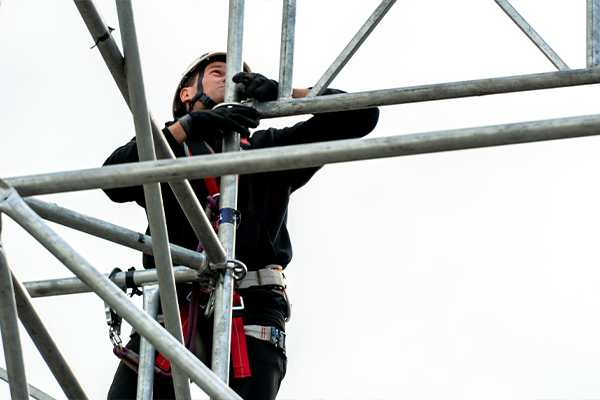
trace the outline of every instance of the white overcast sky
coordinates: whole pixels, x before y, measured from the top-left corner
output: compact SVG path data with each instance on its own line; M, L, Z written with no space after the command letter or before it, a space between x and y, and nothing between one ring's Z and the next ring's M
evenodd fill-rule
M586 138L329 165L291 199L289 224L296 256L286 271L295 313L287 328L289 364L280 399L600 398L600 258L597 244L600 238L599 138ZM3 0L0 9L0 178L99 167L114 149L134 136L133 120L92 40L72 1ZM555 71L552 65L492 0L399 0L331 86L352 92ZM133 2L148 103L160 124L169 120L173 92L183 70L198 54L226 49L227 1L153 1ZM378 137L598 113L599 86L592 86L383 107L379 125L369 137ZM93 399L105 397L118 361L108 339L102 302L93 294L34 300L37 307ZM294 87L313 86L378 5L378 0L300 0L297 12ZM513 4L572 69L585 68L585 0L513 0ZM243 56L252 69L277 80L282 1L247 0ZM71 276L70 272L5 215L1 235L11 264L22 282ZM71 209L142 232L146 226L144 212L135 205L112 204L100 190L39 197ZM52 227L101 272L142 266L140 254L52 223ZM29 382L60 399L64 396L24 331L22 332ZM97 2L109 26L119 28L114 0ZM306 117L262 121L261 127L283 126ZM8 398L8 385L0 384L0 398ZM118 28L113 34L121 46Z

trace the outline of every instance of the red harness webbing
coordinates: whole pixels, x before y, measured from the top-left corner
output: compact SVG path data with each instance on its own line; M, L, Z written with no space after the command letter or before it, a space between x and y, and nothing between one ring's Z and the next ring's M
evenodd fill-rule
M246 342L243 320L241 316L232 317L231 336L231 346L232 362L234 370L234 374L235 378L239 378L250 377L251 375ZM234 290L233 301L232 306L241 306L241 298Z
M232 362L234 370L234 377L239 378L251 376L243 322L242 316L232 317L231 338L231 344ZM182 323L182 328L184 336L184 342L187 335L187 327L190 319L189 312L190 303L188 302L185 307L181 310L180 315ZM211 178L204 178L205 183L210 194L213 197L220 192L220 187L215 177ZM156 359L155 364L164 371L168 371L170 367L170 362L160 353ZM242 305L240 296L236 293L234 288L233 303L234 308ZM247 144L247 139L240 139ZM190 149L189 151L190 156L193 156ZM208 146L207 147L212 155L212 152ZM215 229L218 227L215 223Z

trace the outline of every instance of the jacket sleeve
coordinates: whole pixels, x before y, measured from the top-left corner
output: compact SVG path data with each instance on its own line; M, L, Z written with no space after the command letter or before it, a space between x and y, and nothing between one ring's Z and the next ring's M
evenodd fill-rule
M365 136L373 130L378 122L379 114L379 108L368 108L364 109L334 112L316 114L308 120L297 124L291 127L279 130L274 135L274 141L276 146L280 146L346 139L360 138ZM345 93L342 91L328 88L324 95Z
M145 204L143 186L137 186L108 189L102 189L112 201L122 203L132 201L136 202L144 208ZM116 165L120 164L137 162L139 161L138 148L135 136L131 141L115 150L104 163L103 166ZM167 127L164 127L163 133L176 156L183 156L182 148L173 137Z
M290 127L282 129L271 129L262 132L264 141L257 137L257 141L265 144L257 147L283 146L346 139L354 139L364 137L374 129L378 121L379 113L379 108L368 108L355 110L324 113L317 114L307 120ZM291 190L294 191L303 186L321 167L286 171L285 175L291 184ZM334 89L328 89L323 95L345 93Z

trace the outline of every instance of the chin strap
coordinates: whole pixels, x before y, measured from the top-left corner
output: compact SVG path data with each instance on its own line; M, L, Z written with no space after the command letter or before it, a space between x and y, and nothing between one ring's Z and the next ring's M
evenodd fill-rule
M199 100L205 106L209 109L211 109L216 106L216 103L207 95L203 92L202 82L204 71L203 69L199 74L197 81L197 91L194 97L190 101L189 106L189 110L192 110L193 104Z

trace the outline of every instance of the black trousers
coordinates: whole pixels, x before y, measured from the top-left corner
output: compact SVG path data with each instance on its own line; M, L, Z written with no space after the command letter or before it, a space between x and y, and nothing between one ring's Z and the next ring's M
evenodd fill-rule
M246 336L247 347L251 372L251 377L243 378L234 378L232 368L230 368L229 386L244 399L258 399L262 400L275 399L280 386L286 372L287 359L283 352L268 342ZM108 399L120 400L125 399L135 399L137 388L137 373L121 362L118 367L108 394ZM153 399L175 399L175 394L172 379L160 381L154 381ZM135 334L126 347L139 354L140 336ZM210 357L212 344L206 341L210 338L202 336L207 349L208 356Z

